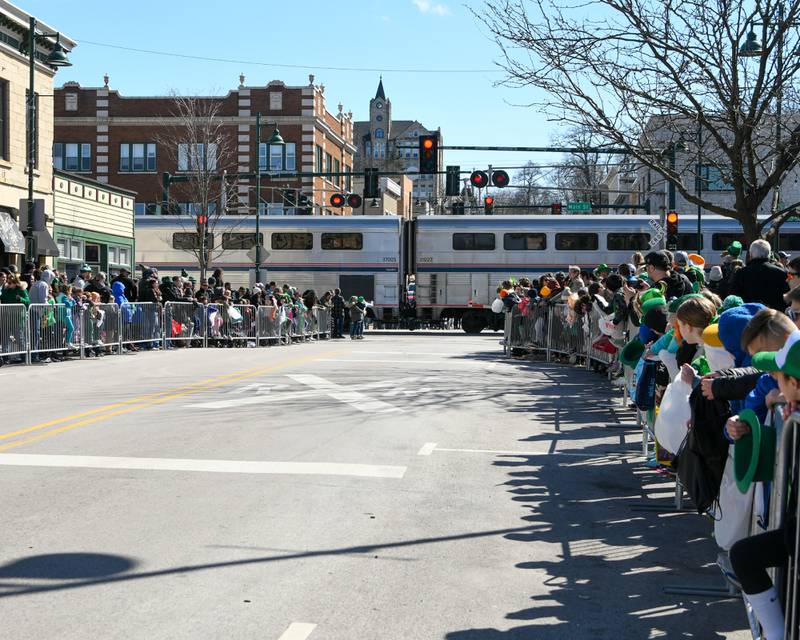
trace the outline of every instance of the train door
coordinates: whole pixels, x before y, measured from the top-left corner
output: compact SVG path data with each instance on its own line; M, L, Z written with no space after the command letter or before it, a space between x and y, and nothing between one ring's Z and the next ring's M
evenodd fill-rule
M339 280L339 288L347 301L352 296L363 296L368 301L374 301L375 297L375 275L340 275Z
M471 296L470 298L474 304L488 305L490 303L489 284L489 273L473 273L471 276Z

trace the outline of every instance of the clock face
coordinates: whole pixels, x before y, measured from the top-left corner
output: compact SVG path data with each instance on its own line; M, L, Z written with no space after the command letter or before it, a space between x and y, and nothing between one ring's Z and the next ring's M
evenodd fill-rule
M376 108L381 109L383 108L383 104L379 102L377 103L376 104Z
M383 121L382 120L382 116L381 115L377 115L379 116L376 116L376 120L379 122Z

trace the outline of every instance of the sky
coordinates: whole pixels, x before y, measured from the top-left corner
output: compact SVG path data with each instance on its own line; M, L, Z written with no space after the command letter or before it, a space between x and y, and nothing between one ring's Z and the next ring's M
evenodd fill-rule
M543 146L550 143L559 130L533 108L522 106L534 97L532 91L495 86L504 77L496 65L500 50L462 0L297 0L290 2L271 0L142 0L132 3L115 0L13 0L17 5L80 43L69 57L74 66L58 71L57 86L73 79L85 86L101 86L104 73L110 75L110 87L123 95L224 94L238 86L239 73L245 73L247 85L263 85L276 78L290 85L306 85L309 72L326 87L327 108L334 113L339 102L359 120L367 120L369 100L374 97L380 75L393 110L393 119L417 119L429 128L441 127L445 145ZM519 166L529 160L552 162L556 157L505 152L445 151L445 164L459 164L463 170L489 166ZM135 52L91 43L237 61L217 62ZM466 0L478 12L485 0ZM364 71L326 69L322 67L369 68ZM424 73L427 68L445 72ZM294 69L272 65L297 65Z

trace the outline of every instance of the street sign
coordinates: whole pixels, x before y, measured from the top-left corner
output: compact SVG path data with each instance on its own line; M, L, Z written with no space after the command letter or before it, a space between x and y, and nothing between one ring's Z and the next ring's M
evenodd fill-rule
M577 202L569 202L567 206L568 212L576 213L585 212L590 212L592 208L592 202L585 202L579 201Z

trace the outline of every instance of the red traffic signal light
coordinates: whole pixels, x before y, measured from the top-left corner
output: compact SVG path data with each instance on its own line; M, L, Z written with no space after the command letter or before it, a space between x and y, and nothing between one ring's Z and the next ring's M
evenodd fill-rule
M197 221L198 225L203 225L207 224L208 220L208 216L203 214L199 214L198 216L197 214Z
M486 196L484 199L484 210L485 214L492 214L493 210L494 198L493 196Z
M419 136L419 147L418 151L420 162L420 174L434 174L438 172L438 133L431 135L425 135Z
M363 201L361 196L357 194L353 193L348 195L347 200L347 205L353 209L357 209L361 207Z
M492 171L491 181L492 179L492 184L496 187L502 188L508 186L510 180L509 176L507 172L502 170Z
M489 178L486 172L482 171L474 171L470 177L470 182L473 187L481 189L487 186L489 182Z
M678 225L679 217L676 211L669 211L666 216L666 239L667 249L676 250L678 243Z
M562 211L562 205L559 201L559 203L551 203L551 214L554 215L561 215Z
M346 201L344 196L340 193L336 193L331 196L329 201L331 206L340 208L344 206Z

